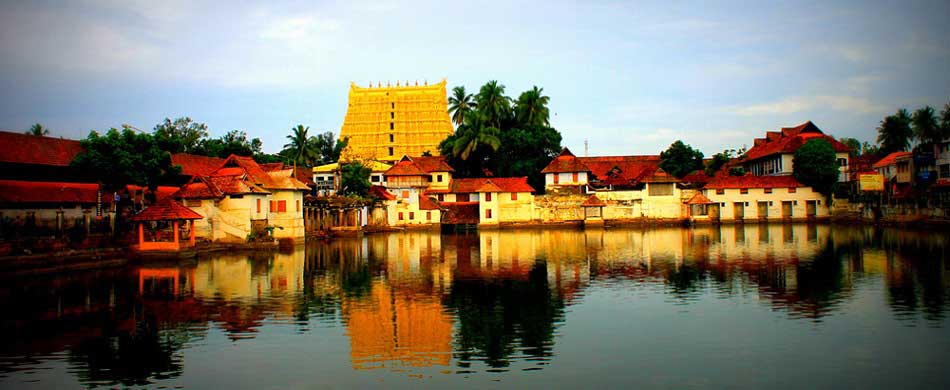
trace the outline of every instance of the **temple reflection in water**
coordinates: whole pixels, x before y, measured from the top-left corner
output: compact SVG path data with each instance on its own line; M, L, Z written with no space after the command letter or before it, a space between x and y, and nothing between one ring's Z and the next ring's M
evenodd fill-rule
M385 369L398 371L424 367L442 367L446 373L520 366L542 368L554 359L556 336L568 317L568 308L582 301L588 289L619 287L659 292L676 304L689 304L704 296L749 296L792 319L819 322L852 300L856 286L871 280L883 281L889 309L900 321L943 323L950 297L946 235L871 228L849 228L803 224L769 225L763 224L714 227L592 230L504 230L442 235L429 232L406 232L307 244L285 253L259 254L222 253L196 260L23 278L0 287L5 310L1 372L12 373L30 364L31 357L66 352L71 369L83 384L134 385L183 374L184 350L220 331L234 344L255 340L263 328L286 325L304 334L342 325L349 344L349 366L357 370Z

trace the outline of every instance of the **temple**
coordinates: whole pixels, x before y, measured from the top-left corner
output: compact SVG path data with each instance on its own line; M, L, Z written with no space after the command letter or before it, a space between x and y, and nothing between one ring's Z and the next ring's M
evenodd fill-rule
M348 145L341 155L341 160L346 161L354 159L394 162L406 155L419 156L427 152L438 156L438 144L454 131L447 109L446 80L430 85L426 82L421 85L417 82L411 87L407 81L404 86L399 83L366 88L351 84L349 95L347 112L340 133L340 139L349 138Z

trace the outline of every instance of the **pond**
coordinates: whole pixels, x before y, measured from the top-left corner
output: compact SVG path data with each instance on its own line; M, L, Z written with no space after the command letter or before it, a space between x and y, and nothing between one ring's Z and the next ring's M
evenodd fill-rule
M146 387L185 388L472 387L816 388L948 388L950 280L947 232L799 224L763 224L714 227L635 229L541 229L486 231L474 233L403 232L311 243L278 253L221 253L189 260L137 262L128 266L52 274L2 277L0 295L3 308L0 384L2 388L97 388Z

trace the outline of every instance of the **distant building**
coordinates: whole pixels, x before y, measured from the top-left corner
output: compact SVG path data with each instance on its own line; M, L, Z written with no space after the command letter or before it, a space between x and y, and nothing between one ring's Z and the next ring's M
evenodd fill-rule
M447 108L446 80L429 86L428 83L408 85L399 84L364 88L351 83L346 114L340 133L340 139L348 138L348 143L341 156L341 161L356 160L376 160L386 162L397 162L403 155L420 156L428 152L434 155L439 155L438 144L454 132Z
M691 206L690 216L693 221L709 220L720 221L794 220L803 220L829 217L829 210L825 196L812 190L812 188L798 182L791 176L730 176L726 175L716 177L706 184L701 194L702 198L695 197L688 202ZM705 205L705 207L696 207L696 205Z
M743 166L747 172L757 176L776 175L793 175L793 158L796 150L812 139L824 139L830 143L835 151L839 167L839 181L844 182L848 180L849 166L849 148L832 137L824 134L819 128L810 121L797 126L784 128L777 132L769 131L764 138L755 138L753 146L741 157Z

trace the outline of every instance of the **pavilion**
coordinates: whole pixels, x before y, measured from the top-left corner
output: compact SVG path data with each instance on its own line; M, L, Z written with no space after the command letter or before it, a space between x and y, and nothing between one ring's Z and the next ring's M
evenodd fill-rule
M185 247L194 247L195 241L194 220L204 218L199 214L171 199L165 199L148 207L130 219L138 223L139 251L178 251ZM144 222L172 222L172 230L171 241L161 240L145 241ZM183 221L189 221L189 241L184 244L180 243L179 229ZM161 230L154 232L156 238L161 237Z

